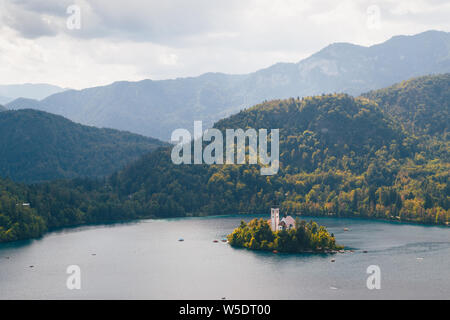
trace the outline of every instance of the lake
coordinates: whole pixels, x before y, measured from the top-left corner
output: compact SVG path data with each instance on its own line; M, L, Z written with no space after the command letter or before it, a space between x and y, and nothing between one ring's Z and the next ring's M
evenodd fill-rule
M238 226L241 219L248 221L256 216L227 216L217 217L135 221L130 223L82 227L52 232L40 239L0 245L0 299L222 299L323 299L450 299L450 231L447 227L426 226L357 219L311 218L335 234L338 243L355 252L330 255L322 254L277 254L232 248L224 242L213 243L214 238L220 240ZM81 270L81 290L70 290L65 286L68 275L65 271L69 265L78 265ZM370 264L379 266L381 273L381 289L368 290L366 283L369 274L365 273Z

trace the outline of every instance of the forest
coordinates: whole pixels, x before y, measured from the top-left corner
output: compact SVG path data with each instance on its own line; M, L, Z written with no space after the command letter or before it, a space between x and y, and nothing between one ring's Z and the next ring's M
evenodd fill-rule
M30 183L81 177L95 178L109 175L120 169L126 164L155 149L166 144L161 141L126 132L111 129L90 127L73 122L63 117L45 112L31 109L0 111L0 177L10 177L14 181Z
M142 218L161 218L203 215L242 214L267 214L274 203L279 204L282 212L295 216L361 217L430 224L448 225L450 214L450 191L448 182L450 174L448 124L428 126L427 121L438 121L436 113L448 114L449 104L450 79L449 75L419 78L357 98L344 94L326 94L318 96L264 102L217 122L214 127L219 129L280 128L280 170L275 176L261 176L260 165L174 165L170 158L171 148L163 147L147 154L106 178L61 180L29 185L15 183L8 179L0 179L0 241L9 241L39 236L51 228ZM408 97L415 96L427 106L430 101L437 101L432 113L421 111L425 108L422 103L414 104L410 99L402 98L403 90Z

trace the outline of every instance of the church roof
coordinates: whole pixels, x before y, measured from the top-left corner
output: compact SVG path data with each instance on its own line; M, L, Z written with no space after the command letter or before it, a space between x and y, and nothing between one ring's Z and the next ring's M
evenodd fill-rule
M295 219L294 219L290 216L286 216L288 217L284 217L281 221L282 221L287 225L291 225L295 226Z

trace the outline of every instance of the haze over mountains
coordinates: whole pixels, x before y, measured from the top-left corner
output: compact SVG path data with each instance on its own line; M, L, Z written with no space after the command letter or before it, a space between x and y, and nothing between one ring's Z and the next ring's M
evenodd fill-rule
M67 90L60 87L52 85L46 84L32 84L28 83L25 84L0 85L0 103L5 104L19 98L34 99L40 100L45 98L53 94L61 92Z
M367 91L382 88L412 77L436 73L450 72L450 32L429 31L412 36L397 36L381 44L366 47L345 43L335 43L297 63L279 63L267 68L249 74L233 75L218 73L209 73L196 77L157 81L147 80L136 82L116 82L110 85L79 90L71 90L52 95L40 101L25 99L17 99L6 106L11 109L34 108L62 115L76 122L101 127L106 127L125 130L165 140L170 139L171 132L177 128L191 128L194 120L203 120L205 127L211 126L216 121L251 105L276 98L300 97L325 93L342 92L357 95Z

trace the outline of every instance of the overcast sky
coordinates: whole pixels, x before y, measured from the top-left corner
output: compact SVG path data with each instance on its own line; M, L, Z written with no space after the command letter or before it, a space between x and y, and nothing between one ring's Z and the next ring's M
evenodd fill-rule
M333 42L349 42L362 45L369 45L385 41L394 35L403 34L409 35L432 29L450 32L450 0L386 0L380 1L310 0L157 0L0 0L0 84L19 83L47 83L78 89L91 86L108 84L120 80L163 79L198 75L207 72L244 73L251 72L278 62L297 62ZM80 29L76 29L76 11L67 10L72 4L80 9Z

